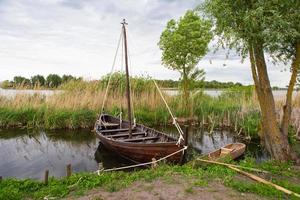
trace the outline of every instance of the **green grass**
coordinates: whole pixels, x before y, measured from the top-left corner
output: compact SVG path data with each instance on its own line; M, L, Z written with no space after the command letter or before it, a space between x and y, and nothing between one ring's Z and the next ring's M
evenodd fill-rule
M150 182L160 177L169 176L176 174L180 174L187 178L191 177L199 179L203 179L204 177L208 177L212 173L224 171L216 176L221 177L233 176L233 173L223 168L216 170L217 167L212 167L205 170L200 168L194 169L189 166L177 166L161 165L154 170L150 169L142 170L131 172L110 172L104 173L99 176L95 174L83 173L74 174L68 178L57 179L53 178L50 179L48 185L44 185L43 183L33 180L4 179L0 184L0 199L7 199L5 200L14 199L21 199L25 197L29 198L40 199L47 196L50 197L62 198L75 191L81 195L88 190L97 187L102 187L110 192L114 192L129 186L136 181L141 181Z
M14 199L16 200L26 198L41 199L47 196L48 197L63 198L69 195L82 196L89 190L97 187L101 187L110 192L116 192L123 188L129 187L134 181L151 182L160 177L164 178L175 176L175 177L182 176L180 177L191 183L185 190L186 193L193 193L195 187L209 187L209 183L214 180L223 183L225 186L230 187L240 192L244 192L254 193L260 196L270 197L278 199L289 198L294 198L294 197L286 195L272 187L252 181L246 178L241 179L237 178L238 174L230 169L222 166L209 165L204 168L199 167L195 168L189 165L185 165L181 166L175 165L174 166L162 164L155 169L147 169L130 172L114 171L116 172L107 172L103 173L99 176L95 174L87 173L83 173L73 174L71 177L58 179L54 178L50 178L48 185L45 185L39 181L26 179L27 180L5 179L0 183L0 200L4 199L7 200ZM290 181L286 178L297 178L297 175L294 170L290 170L291 164L278 163L269 161L255 166L261 169L268 169L271 173L272 177L271 181L295 192L300 193L300 188L299 184ZM251 159L246 159L246 162L242 162L241 165L255 167ZM277 176L280 170L282 172L280 177Z

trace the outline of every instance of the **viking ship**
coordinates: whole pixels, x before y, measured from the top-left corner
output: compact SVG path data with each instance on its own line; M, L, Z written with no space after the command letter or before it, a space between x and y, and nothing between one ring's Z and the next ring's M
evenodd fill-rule
M180 135L179 140L164 133L140 124L136 124L132 116L131 88L129 75L128 62L127 42L126 27L127 23L123 19L121 37L122 37L125 60L126 91L127 107L127 112L128 120L122 119L121 114L117 117L105 113L103 107L98 119L95 124L95 133L105 147L117 153L121 156L131 160L137 163L152 161L154 159L158 160L167 156L166 160L173 162L178 162L182 159L183 151L179 151L184 148L182 132L175 118L172 114L164 99L163 99L173 119L174 124L178 128ZM104 99L106 99L107 92L109 87L109 80ZM159 89L156 83L155 84L158 90ZM163 97L161 92L159 91L161 96Z

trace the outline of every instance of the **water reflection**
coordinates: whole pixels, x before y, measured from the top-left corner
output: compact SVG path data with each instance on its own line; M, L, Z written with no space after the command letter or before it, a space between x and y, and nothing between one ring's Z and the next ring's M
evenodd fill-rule
M49 169L51 176L55 176L57 177L65 175L65 168L68 163L72 163L72 167L75 172L82 171L91 171L97 169L98 165L94 158L94 153L98 147L98 142L93 135L86 131L78 132L54 132L46 133L42 131L26 133L27 131L18 130L14 131L0 131L0 175L6 177L30 178L34 178L38 179L42 177L45 169Z
M189 145L188 154L195 154L195 152L198 154L206 154L214 150L226 145L226 144L236 142L238 138L235 138L233 134L226 130L221 130L215 131L211 134L204 130L199 127L190 127L188 130L188 143ZM173 126L166 126L164 127L160 127L156 128L159 129L164 132L168 133L174 137L178 137L178 133L177 129Z
M100 162L102 163L104 168L110 168L124 166L132 164L131 162L106 149L100 144L98 139L89 130L71 131L52 131L48 132L40 131L12 130L2 130L0 133L0 176L7 177L28 178L41 179L45 170L49 168L50 176L60 177L65 175L66 164L72 163L73 171L77 172L84 171L93 171L97 170ZM189 128L189 140L188 159L195 155L205 154L221 147L229 143L236 142L240 140L234 137L230 132L225 130L221 131L215 131L211 134L197 127ZM247 153L256 157L258 161L267 159L269 157L259 147L259 141L253 141L253 143L247 144ZM178 133L175 127L170 126L155 127L157 129L177 137Z

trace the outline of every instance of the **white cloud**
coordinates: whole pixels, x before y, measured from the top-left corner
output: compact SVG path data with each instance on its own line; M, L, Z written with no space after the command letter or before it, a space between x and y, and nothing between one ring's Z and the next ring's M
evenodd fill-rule
M116 45L121 29L120 22L125 17L129 23L129 44L134 74L148 74L157 78L166 79L175 79L179 77L178 73L167 69L162 66L160 60L161 53L157 45L160 35L165 25L170 18L178 18L188 9L194 8L199 2L195 0L141 0L137 1L131 0L116 1L92 0L0 0L0 80L11 79L16 75L22 75L28 77L35 74L41 74L46 75L50 73L65 74L70 74L92 79L98 78L110 71ZM206 70L206 80L236 81L248 84L252 82L250 70L248 61L241 65L239 57L235 56L226 60L222 51L216 54L210 53L198 64ZM283 86L288 83L288 72L283 72L273 66L270 70L270 79L273 84ZM222 67L225 61L227 67ZM208 60L212 60L212 65Z

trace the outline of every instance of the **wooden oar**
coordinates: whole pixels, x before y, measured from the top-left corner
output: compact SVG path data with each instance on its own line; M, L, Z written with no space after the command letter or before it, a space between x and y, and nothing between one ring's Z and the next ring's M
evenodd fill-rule
M237 168L230 166L228 166L229 168L234 170L244 175L245 175L250 178L261 183L263 183L267 185L269 185L275 188L276 189L281 191L287 194L291 195L295 195L296 197L300 197L300 194L294 192L280 186L273 183L262 178L257 176L241 170Z
M300 197L300 194L294 192L282 187L264 179L255 175L249 173L237 168L242 168L258 172L262 172L266 173L266 171L264 171L253 168L246 167L235 165L224 163L219 162L215 161L201 159L197 159L197 160L209 163L221 165L226 166L231 169L236 171L254 180L264 184L269 185L275 188L276 189L281 191L287 194L291 195L295 195L296 197Z
M269 173L268 171L260 170L255 168L247 167L236 165L224 163L211 160L207 160L199 158L197 160L204 162L215 164L217 164L229 167L231 166L232 167L240 168L252 171L264 173Z

